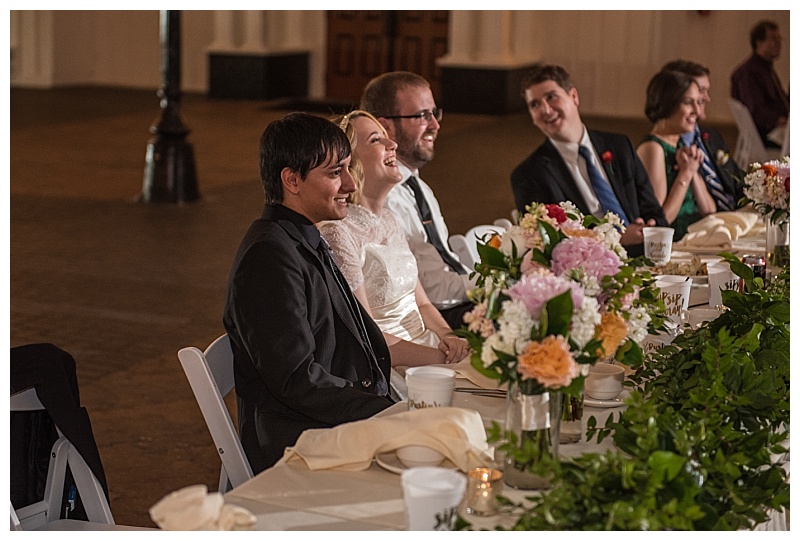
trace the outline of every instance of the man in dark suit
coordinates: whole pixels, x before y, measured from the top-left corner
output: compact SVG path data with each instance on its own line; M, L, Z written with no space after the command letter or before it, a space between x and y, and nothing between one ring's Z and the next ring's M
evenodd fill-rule
M260 170L267 201L261 217L251 225L236 254L231 272L223 321L233 349L239 428L243 446L254 473L273 465L306 429L328 427L373 416L393 403L388 394L390 354L381 332L350 291L316 226L321 221L343 219L347 213L347 196L356 189L349 171L351 149L345 133L326 119L295 112L268 125L260 140Z
M512 172L511 183L516 205L520 212L525 212L525 206L533 202L552 204L571 200L583 213L602 217L608 210L618 215L626 227L621 241L631 255L641 255L643 239L642 229L647 225L667 225L662 209L655 196L647 174L630 141L625 135L585 129L578 111L579 100L577 91L566 70L560 66L537 64L522 81L523 96L534 124L547 136L547 140Z
M694 144L704 153L705 166L710 166L711 170L701 168L700 173L706 180L709 190L717 205L718 211L727 211L735 209L736 204L743 195L743 183L744 173L732 158L732 154L718 131L711 126L698 124L706 119L706 106L710 101L710 70L701 64L691 61L678 59L669 62L662 67L662 71L674 71L681 72L693 78L700 91L701 99L697 109L698 117L698 122L695 126L695 131L683 134L681 139L686 148ZM714 179L708 177L712 171L721 184L722 194L717 190L713 189Z

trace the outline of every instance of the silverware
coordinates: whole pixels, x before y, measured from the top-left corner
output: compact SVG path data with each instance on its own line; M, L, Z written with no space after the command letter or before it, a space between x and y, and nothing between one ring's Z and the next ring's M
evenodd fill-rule
M481 396L502 398L506 397L507 393L505 390L499 389L466 388L464 387L457 387L453 390L456 392L461 392Z

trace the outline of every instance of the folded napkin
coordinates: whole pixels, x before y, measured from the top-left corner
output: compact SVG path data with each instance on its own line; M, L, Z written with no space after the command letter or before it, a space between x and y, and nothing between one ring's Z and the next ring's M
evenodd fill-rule
M251 530L256 522L255 516L247 510L241 507L225 503L222 494L215 492L208 495L206 485L192 485L171 493L166 496L150 508L149 512L152 519L162 530L175 531L218 531Z
M456 371L457 377L461 377L467 379L477 386L484 389L506 389L508 385L501 385L498 380L490 378L478 372L471 364L471 356L469 356L457 363L452 365L445 365Z
M487 445L485 429L479 413L472 410L447 407L412 410L382 417L373 417L360 421L342 424L329 429L311 429L303 432L295 445L286 450L279 464L294 460L303 460L310 470L330 469L350 471L367 470L375 456L409 445L424 445L440 452L463 471L489 464L493 458L493 450Z
M679 241L674 244L673 248L678 250L695 251L727 251L732 249L734 241L753 233L759 223L759 215L753 212L745 211L736 211L732 212L721 212L709 215L688 226L686 235Z

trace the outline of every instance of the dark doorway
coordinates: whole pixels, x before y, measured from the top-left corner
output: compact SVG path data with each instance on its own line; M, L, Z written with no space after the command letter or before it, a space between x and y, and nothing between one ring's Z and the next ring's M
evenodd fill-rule
M440 75L435 60L447 53L449 11L444 10L436 11L332 11L327 14L327 38L328 42L326 85L328 98L357 102L365 85L374 77L386 71L405 70L420 74L430 82L435 97L439 94Z

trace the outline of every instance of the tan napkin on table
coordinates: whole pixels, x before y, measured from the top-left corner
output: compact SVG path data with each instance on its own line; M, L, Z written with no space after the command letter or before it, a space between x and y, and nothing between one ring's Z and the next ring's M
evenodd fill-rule
M728 251L732 249L733 242L750 233L759 220L759 215L752 212L740 211L721 212L710 215L688 226L686 235L672 247L676 250L695 251Z
M505 384L501 385L498 380L487 377L477 371L471 364L471 356L469 356L457 363L452 365L444 365L455 370L457 377L463 377L479 387L485 389L506 389L507 385Z
M396 414L343 424L329 429L311 429L303 432L295 445L287 449L278 464L299 459L304 461L310 470L330 469L350 471L367 470L375 456L409 445L423 445L441 452L462 471L485 465L492 460L493 454L486 441L486 433L479 413L472 410L448 407L412 410Z
M225 503L222 495L218 492L208 493L206 485L192 485L171 493L166 496L150 508L149 512L152 519L162 530L175 531L217 531L250 530L256 524L256 517L249 511L241 507Z

